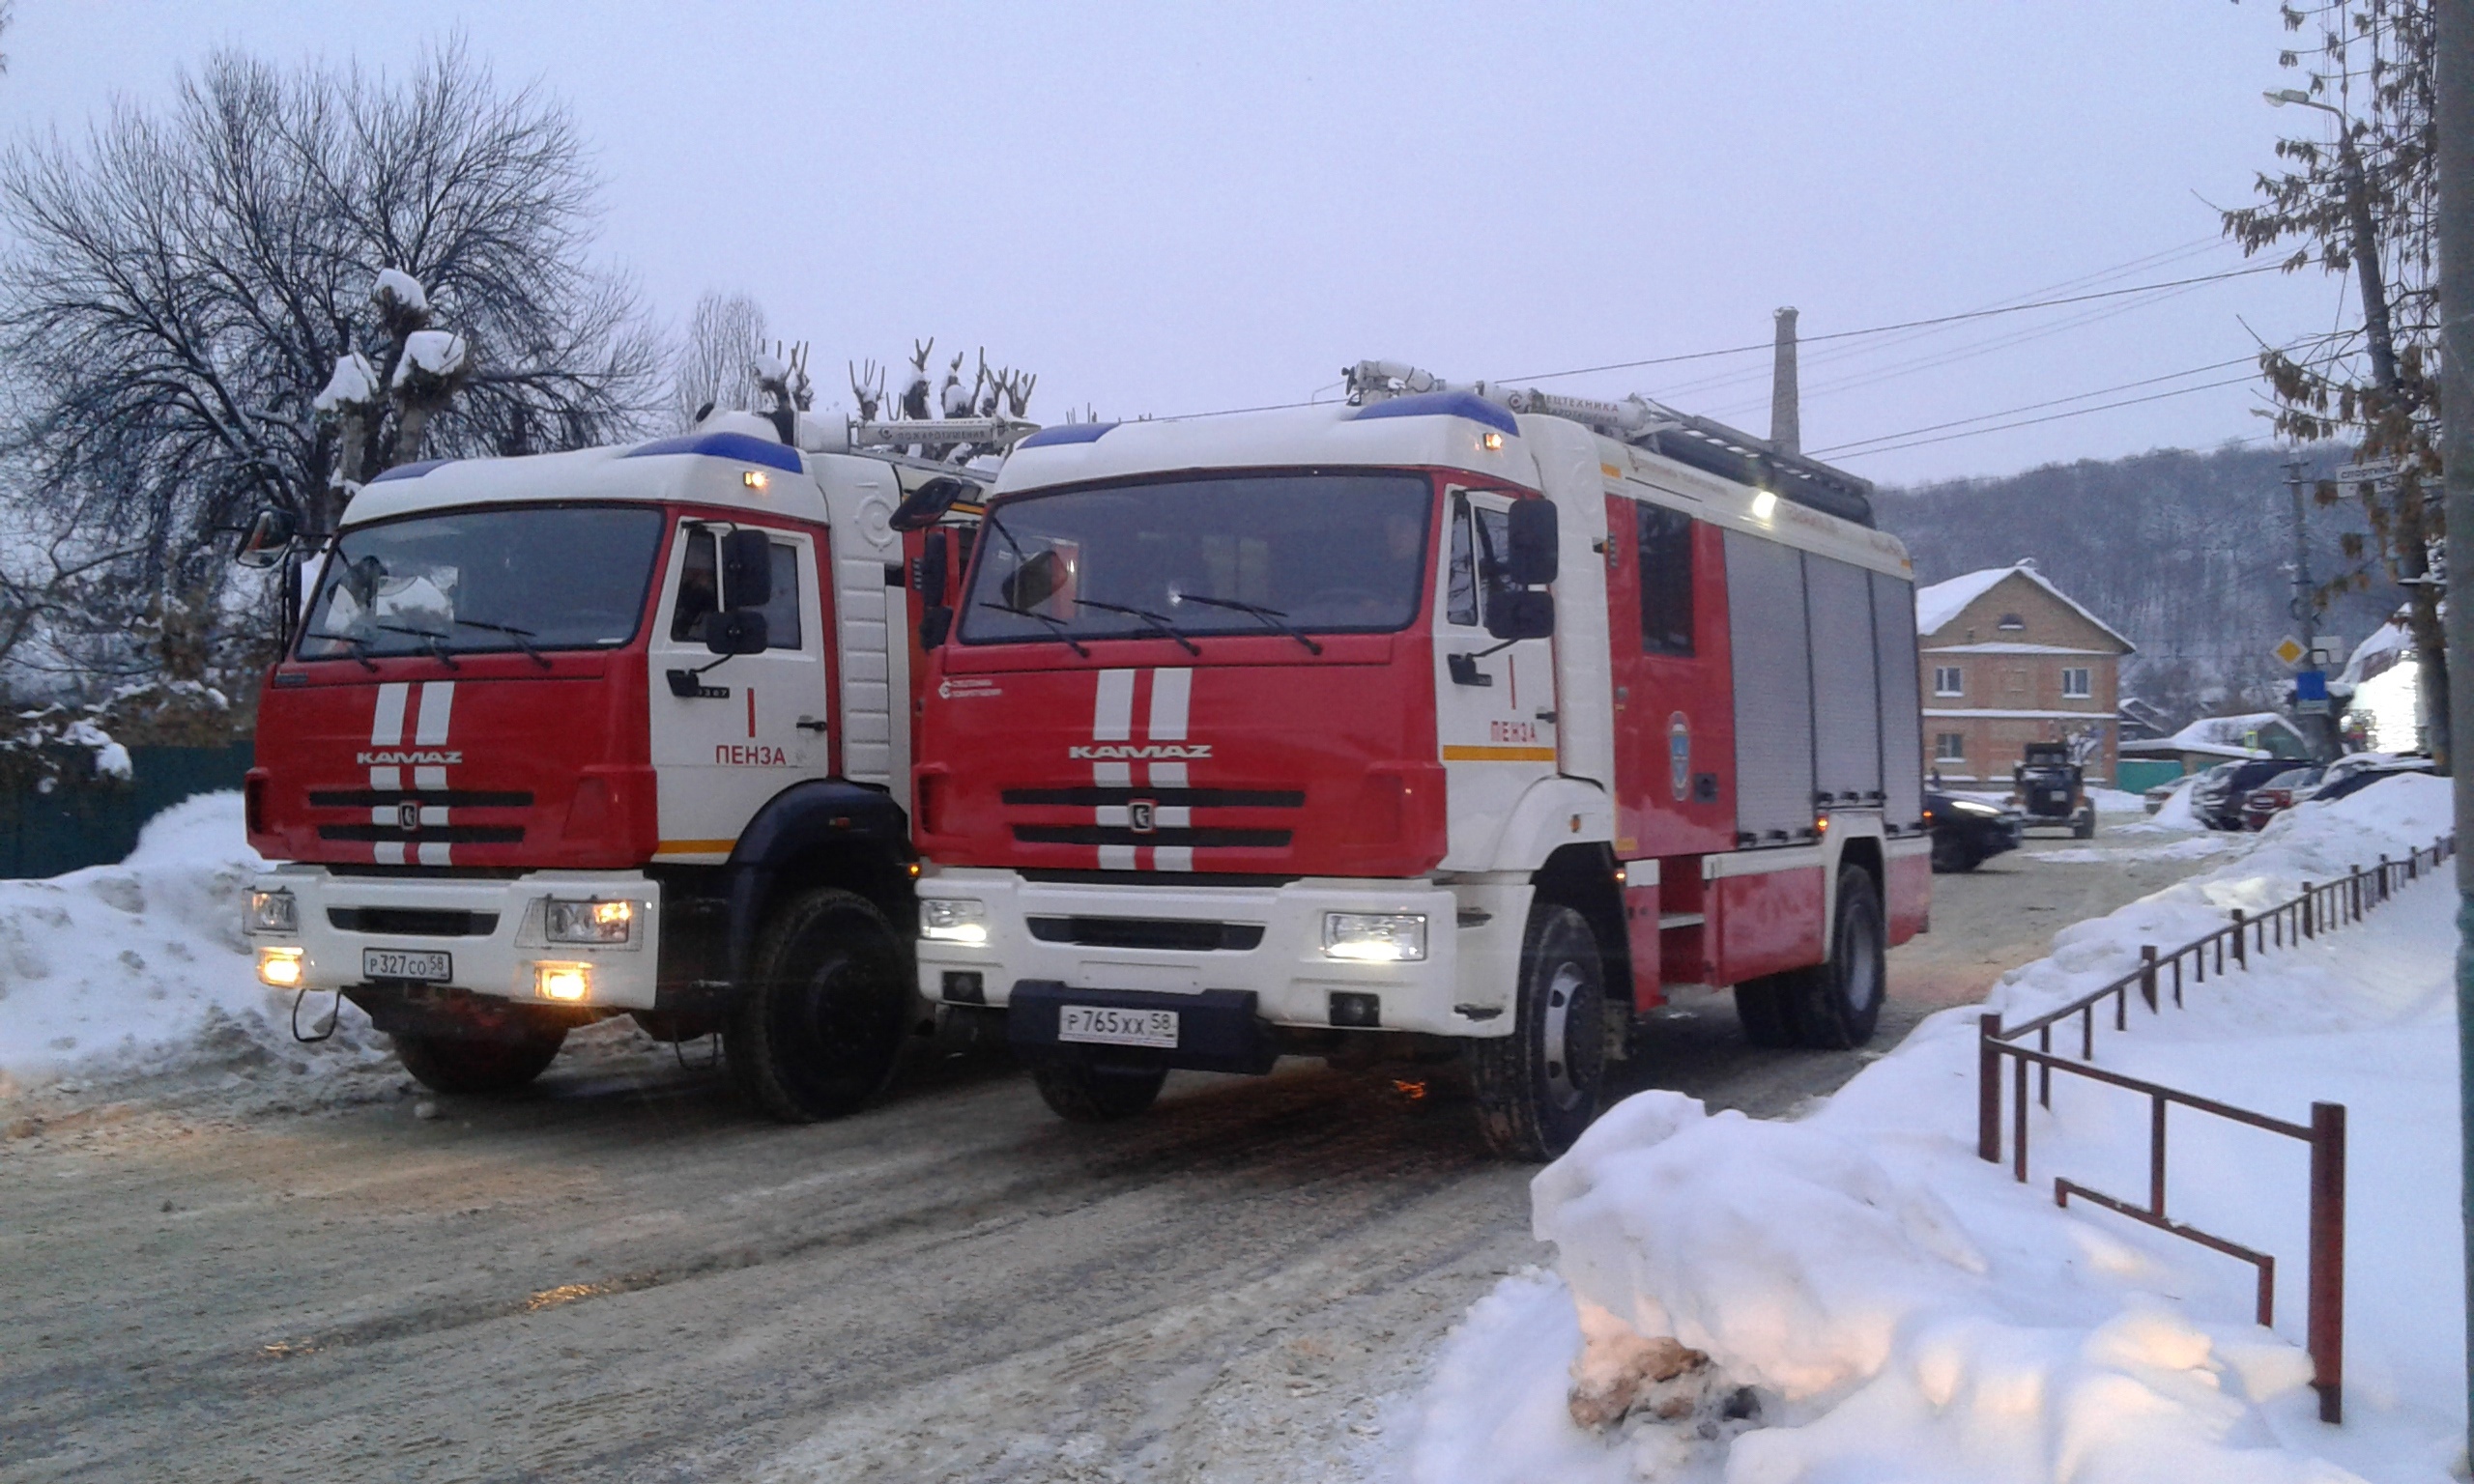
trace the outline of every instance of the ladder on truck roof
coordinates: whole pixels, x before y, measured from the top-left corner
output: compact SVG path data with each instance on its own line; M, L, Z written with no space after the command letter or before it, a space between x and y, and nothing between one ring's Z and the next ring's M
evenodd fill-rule
M1352 401L1377 402L1394 396L1465 390L1515 412L1562 416L1617 441L1733 481L1771 492L1779 497L1866 528L1874 528L1871 481L1714 420L1686 414L1640 396L1610 402L1481 383L1454 385L1423 370L1397 362L1366 360L1343 372Z

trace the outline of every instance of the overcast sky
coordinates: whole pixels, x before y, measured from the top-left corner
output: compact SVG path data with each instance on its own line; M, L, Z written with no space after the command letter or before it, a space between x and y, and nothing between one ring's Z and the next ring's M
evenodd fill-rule
M344 0L18 0L0 128L79 131L117 96L151 104L214 46L397 68L453 29L510 84L536 79L572 107L606 177L604 248L673 325L708 287L755 294L778 334L810 341L822 391L846 402L844 360L906 356L915 334L1039 372L1034 417L1188 414L1336 394L1338 368L1365 356L1411 359L1452 379L1510 378L1768 342L1774 306L1796 304L1808 338L2035 298L2193 277L2242 266L2212 207L2243 203L2278 131L2318 122L2263 104L2283 35L2269 1L1736 0L1683 4L1025 6L511 0L360 4ZM1807 344L1803 443L1815 452L2165 377L2022 418L2247 375L2248 362L2196 373L2347 314L2339 283L2312 270L1977 321L1931 333ZM1843 461L1884 482L1984 472L2264 434L2251 383ZM1768 352L1540 383L1591 396L1639 390L1763 433L1768 428Z

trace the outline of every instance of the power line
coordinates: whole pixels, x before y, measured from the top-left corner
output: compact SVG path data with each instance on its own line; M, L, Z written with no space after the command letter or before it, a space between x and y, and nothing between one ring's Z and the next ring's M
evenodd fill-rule
M2157 283L2087 293L1861 328L1799 337L1798 346L1964 322L2033 310L2194 286L2265 272L2285 271L2286 265L2280 262ZM1523 383L1686 362L1771 350L1774 342L1765 341L1757 344L1498 379L1510 383Z
M2111 403L1955 433L1865 448L1848 457L1861 457L1989 434L2229 386L2253 383L2255 378L2246 376L2209 383Z
M2254 361L2256 356L2245 356L2214 363L2005 410L1847 442L1816 451L1816 456L1847 454L1856 451L1868 451L1871 445L2015 415L2201 374Z

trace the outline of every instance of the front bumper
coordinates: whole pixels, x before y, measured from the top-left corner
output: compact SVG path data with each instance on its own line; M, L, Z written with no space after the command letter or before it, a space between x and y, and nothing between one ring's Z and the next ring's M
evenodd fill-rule
M298 950L302 987L324 991L387 982L365 972L367 951L448 954L451 974L429 983L497 999L572 1009L653 1009L659 957L661 887L641 873L621 871L541 871L507 880L462 877L336 875L317 866L285 865L261 873L251 884L257 892L289 891L295 899L296 932L248 930L252 951ZM566 899L625 900L634 906L630 936L624 944L551 943L543 922L551 897ZM590 990L583 1000L553 1000L536 992L537 970L543 965L585 967Z
M941 868L919 880L920 897L976 899L985 907L986 942L973 944L924 938L917 945L923 993L933 1002L1006 1006L1019 983L1078 989L1195 996L1211 990L1250 993L1262 1022L1291 1027L1362 1027L1484 1039L1510 1034L1531 888L1525 879L1442 885L1427 881L1312 878L1263 887L1035 881L1002 869ZM1322 950L1324 914L1424 914L1427 948L1423 961L1368 962L1329 957ZM1251 946L1197 949L1060 941L1056 925L1081 919L1110 926L1113 937L1191 925L1225 925L1228 943L1254 936Z

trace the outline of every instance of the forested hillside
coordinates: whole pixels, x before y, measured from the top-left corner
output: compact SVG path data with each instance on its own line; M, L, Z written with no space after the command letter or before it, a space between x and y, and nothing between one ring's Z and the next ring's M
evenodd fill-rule
M2295 626L2288 611L2292 535L2280 449L2230 444L2211 452L2162 450L2113 461L2049 466L2008 477L1968 479L1879 493L1880 523L1908 543L1920 585L2032 556L2046 576L2140 645L2124 669L2124 694L2143 697L2178 721L2202 712L2274 704L2287 672L2267 651ZM2351 568L2341 554L2340 535L2366 529L2358 503L2313 503L2309 512L2312 572L2324 581ZM2401 598L2383 578L2334 598L2320 624L2349 643L2369 635ZM2313 454L2316 471L2329 472L2345 462L2344 450L2330 447Z

